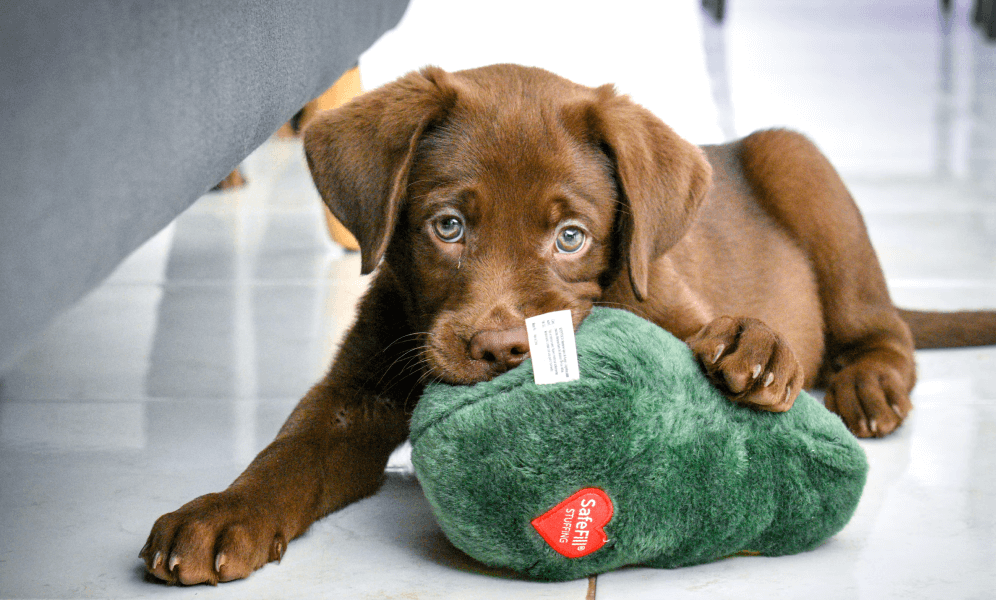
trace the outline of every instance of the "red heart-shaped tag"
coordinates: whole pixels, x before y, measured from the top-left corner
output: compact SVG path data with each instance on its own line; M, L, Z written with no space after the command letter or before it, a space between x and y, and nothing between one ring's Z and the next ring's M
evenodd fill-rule
M602 548L608 540L604 527L612 519L614 508L612 502L605 492L597 488L584 488L575 493L544 514L531 521L534 528L551 547L560 554L568 558L578 558L586 556Z

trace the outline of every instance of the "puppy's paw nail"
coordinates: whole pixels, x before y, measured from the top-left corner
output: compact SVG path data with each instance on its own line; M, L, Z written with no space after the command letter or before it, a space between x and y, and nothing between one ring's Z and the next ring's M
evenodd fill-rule
M767 373L763 383L764 388L765 387L769 387L774 381L775 377L773 373L769 372L770 373Z
M872 433L878 433L877 424L876 420L873 419L869 421L869 428Z
M274 539L272 550L272 556L271 560L275 560L279 563L281 562L285 549L285 547L281 539Z
M152 562L151 567L154 570L158 568L161 562L162 558L161 552L157 550L154 555Z
M900 419L904 419L906 415L903 412L898 406L894 404L890 404L890 407L893 411Z
M711 363L715 363L719 360L722 355L725 348L725 344L719 344L711 361Z
M751 374L752 379L757 379L760 375L762 370L762 366L759 364L760 365L755 365L755 366L752 371L752 376Z
M226 557L222 552L216 555L214 566L215 573L220 573L220 569L223 567L226 562Z
M168 571L174 571L176 567L180 562L180 558L174 554L170 556L168 567Z

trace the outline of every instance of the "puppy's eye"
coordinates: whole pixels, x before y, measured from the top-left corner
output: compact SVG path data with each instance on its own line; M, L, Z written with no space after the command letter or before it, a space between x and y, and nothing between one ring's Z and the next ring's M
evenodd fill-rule
M458 217L451 215L447 215L437 218L433 223L433 228L438 238L443 241L449 243L454 243L462 239L464 232L464 225L462 220Z
M560 231L555 241L555 246L558 252L563 253L570 254L578 252L584 245L586 238L584 231L577 227L569 226Z

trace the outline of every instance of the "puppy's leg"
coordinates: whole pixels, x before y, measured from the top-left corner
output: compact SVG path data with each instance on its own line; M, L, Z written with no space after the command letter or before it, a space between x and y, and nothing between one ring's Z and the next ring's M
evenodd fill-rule
M789 344L777 333L760 320L743 317L737 318L724 316L711 321L686 341L711 381L733 401L771 412L782 412L790 409L803 386L804 373Z
M912 407L908 395L915 382L913 342L909 329L900 317L889 296L884 276L857 207L836 171L814 145L801 135L786 131L763 131L742 140L742 164L757 196L768 212L789 232L808 255L817 279L824 317L826 349L823 371L828 408L841 416L852 431L859 437L883 436L897 429Z
M266 563L281 559L289 541L303 533L316 519L351 502L372 494L379 486L389 454L407 436L406 416L391 405L372 405L369 398L348 403L341 400L342 390L328 389L321 383L300 403L279 435L226 491L201 496L157 520L141 555L149 572L160 579L181 584L212 583L243 578Z
M268 562L281 559L289 541L303 533L317 518L377 491L389 454L408 436L408 399L414 387L405 373L391 373L398 365L382 351L388 344L381 339L382 333L397 336L399 328L386 317L376 320L364 316L379 313L378 304L369 293L357 324L348 336L336 362L326 379L314 387L296 407L275 439L225 491L201 496L157 520L140 555L152 576L175 584L215 583L245 577Z
M777 331L759 319L742 316L717 316L710 303L688 285L686 277L678 271L668 256L658 262L657 288L647 303L636 300L627 282L617 282L601 300L609 305L625 306L685 341L703 370L715 386L732 401L765 411L782 412L790 409L806 381L805 372L790 342Z

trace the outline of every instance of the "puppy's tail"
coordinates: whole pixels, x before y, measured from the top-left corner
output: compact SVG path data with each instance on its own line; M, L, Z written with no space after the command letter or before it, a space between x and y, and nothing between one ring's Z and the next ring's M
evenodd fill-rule
M997 341L997 319L995 319L995 311L964 311L952 312L922 311L898 309L901 317L910 327L917 349L996 345Z

